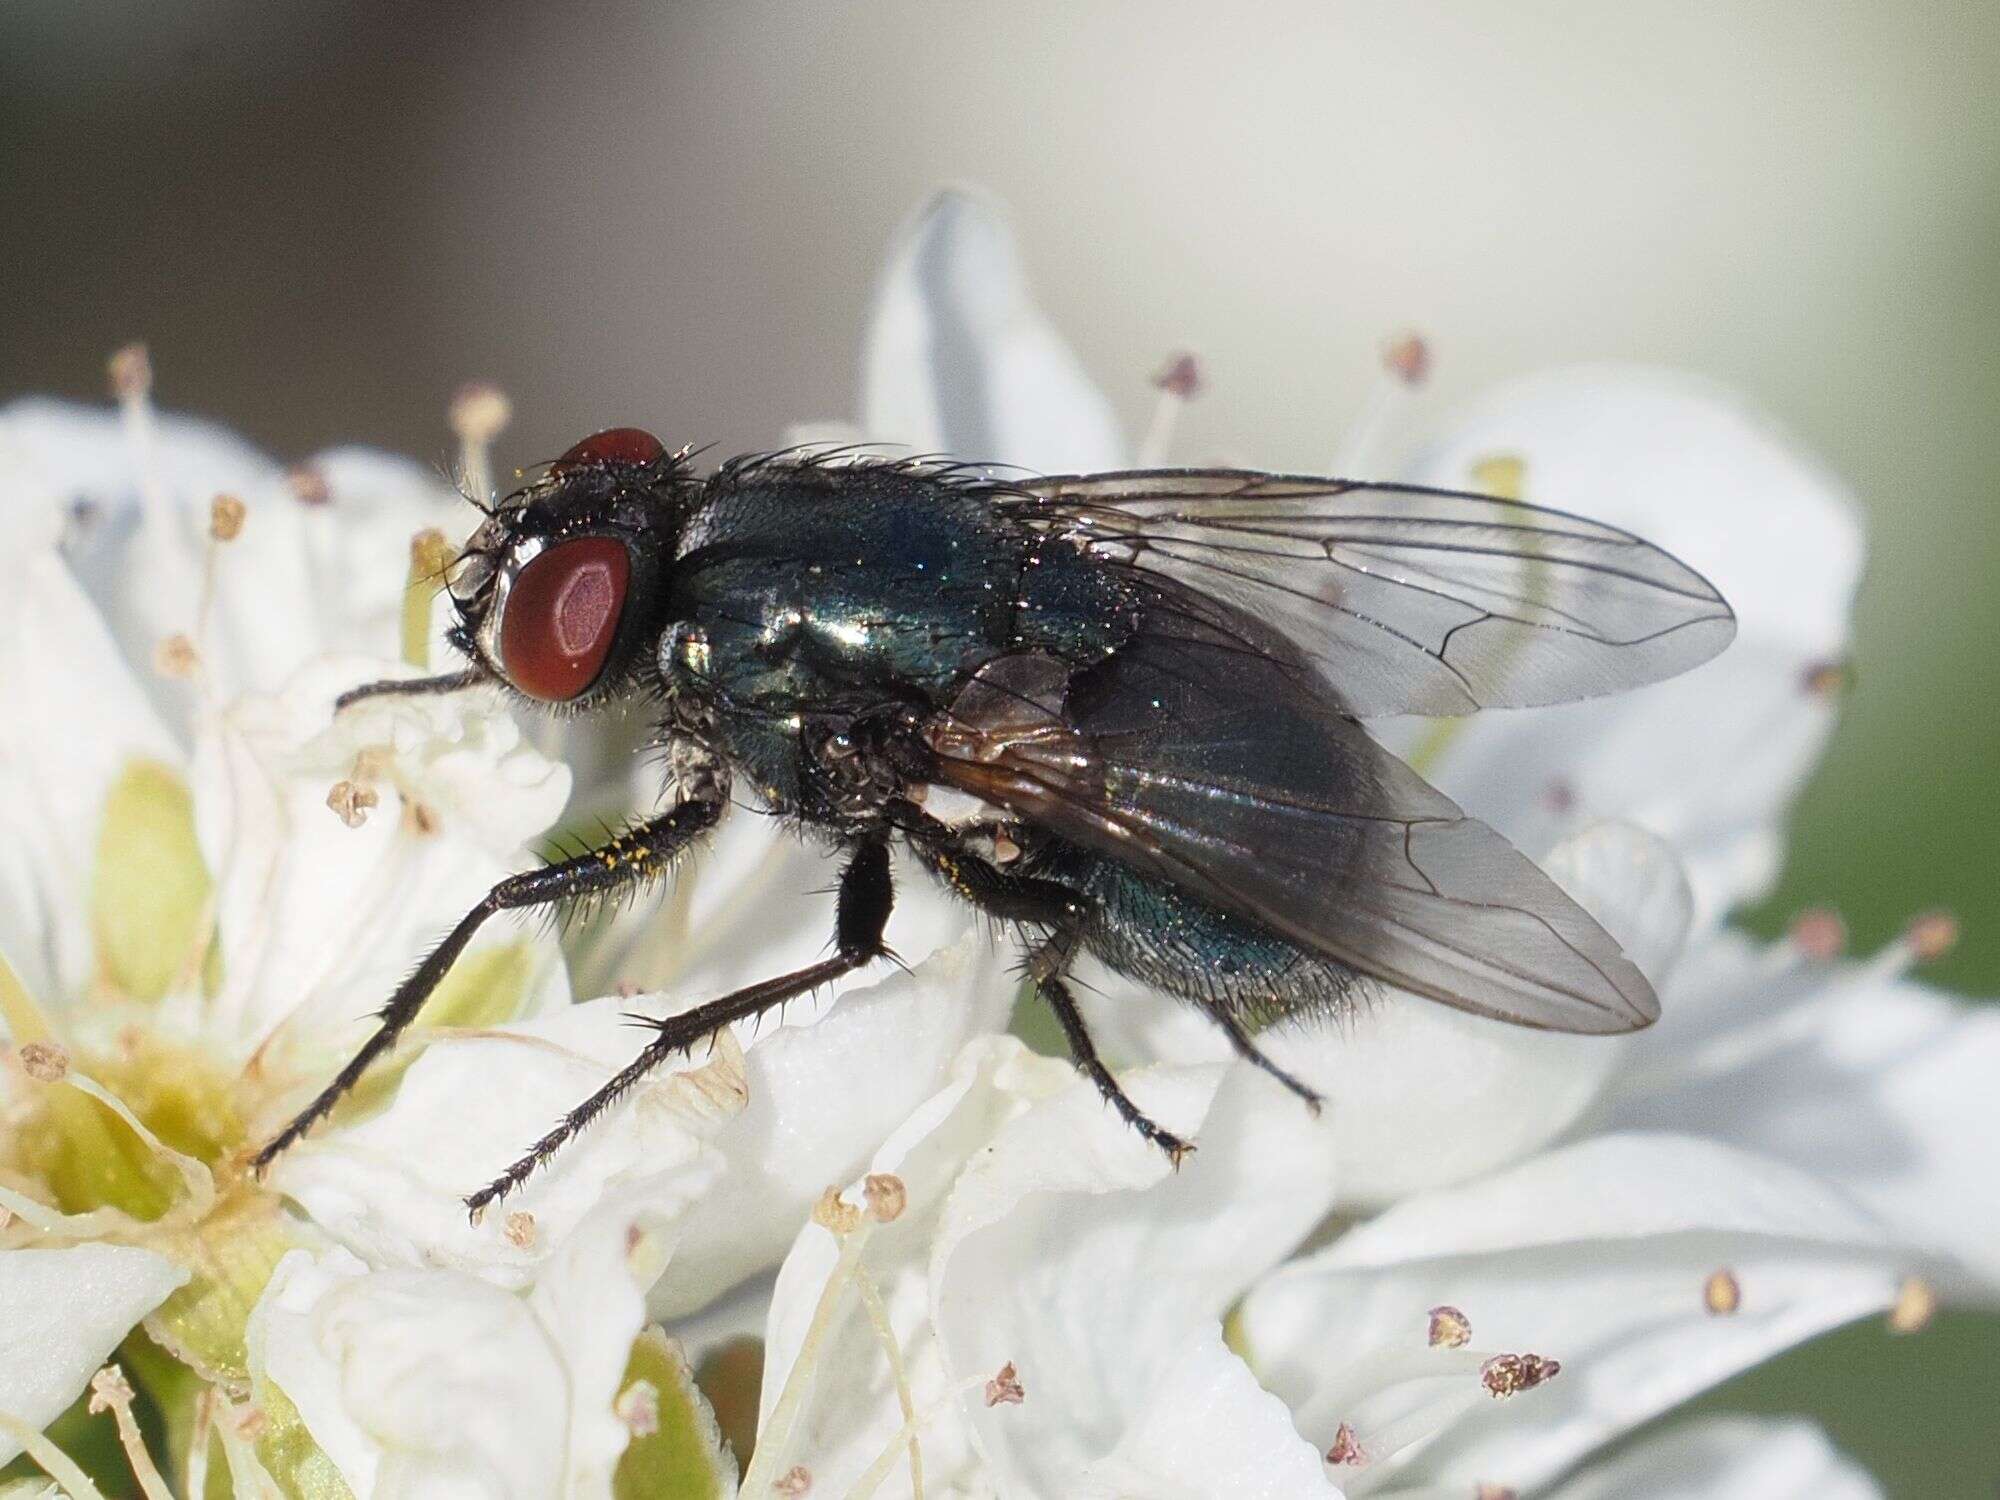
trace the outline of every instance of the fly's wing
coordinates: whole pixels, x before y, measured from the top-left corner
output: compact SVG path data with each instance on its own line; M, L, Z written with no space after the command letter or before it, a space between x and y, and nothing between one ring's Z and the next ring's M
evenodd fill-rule
M1144 635L1073 678L1061 663L1040 655L1002 658L969 683L931 733L941 779L1077 845L1100 852L1354 969L1457 1008L1540 1029L1585 1033L1625 1033L1658 1018L1655 992L1608 934L1528 859L1369 739L1304 669L1225 640Z
M1720 594L1693 569L1629 533L1572 515L1488 496L1407 486L1215 470L1164 470L1050 478L1028 482L995 498L999 510L1068 539L1101 559L1168 579L1277 628L1326 673L1350 714L1464 715L1482 708L1544 705L1597 696L1674 676L1718 654L1734 636L1735 618Z

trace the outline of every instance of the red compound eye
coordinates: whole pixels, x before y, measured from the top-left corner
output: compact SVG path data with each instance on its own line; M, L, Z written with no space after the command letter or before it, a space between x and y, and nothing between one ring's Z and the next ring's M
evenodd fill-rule
M570 701L584 693L599 676L615 638L626 597L630 573L630 557L623 543L606 537L584 537L558 544L532 559L514 579L507 593L500 631L500 653L507 676L520 691L546 702Z
M574 445L549 467L550 474L559 474L570 469L615 463L636 466L651 463L663 457L666 451L663 444L651 434L638 428L615 426L590 435Z

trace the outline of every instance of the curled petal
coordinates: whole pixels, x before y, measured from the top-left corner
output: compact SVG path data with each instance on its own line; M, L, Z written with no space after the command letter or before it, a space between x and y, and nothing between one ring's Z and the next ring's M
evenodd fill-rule
M1108 403L1030 297L1014 238L993 207L977 196L949 190L934 197L898 233L872 310L864 353L862 426L868 438L976 462L1018 465L1046 472L1085 472L1119 467L1124 446Z

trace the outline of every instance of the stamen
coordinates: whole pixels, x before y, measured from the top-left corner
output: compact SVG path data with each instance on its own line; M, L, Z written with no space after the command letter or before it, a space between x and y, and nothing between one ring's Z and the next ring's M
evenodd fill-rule
M119 1366L114 1363L102 1367L91 1379L88 1412L94 1415L108 1411L112 1413L128 1464L146 1500L172 1500L171 1492L146 1449L143 1437L131 1410L134 1392Z
M1705 1308L1712 1315L1725 1317L1739 1311L1742 1296L1740 1283L1735 1275L1727 1269L1718 1269L1709 1276L1704 1284L1703 1299Z
M1137 451L1136 467L1143 469L1160 467L1165 463L1182 408L1202 391L1203 381L1199 363L1193 354L1183 351L1172 356L1155 375L1152 382L1160 393L1147 429Z
M149 511L158 512L166 498L157 481L153 460L155 449L155 418L151 399L153 373L146 345L135 342L116 350L106 362L110 391L120 408L122 424L141 495Z
M67 1500L104 1500L103 1495L84 1470L47 1436L10 1412L0 1411L0 1433L13 1439L24 1453L59 1485Z
M1340 441L1328 473L1339 477L1362 478L1383 462L1381 450L1391 423L1411 394L1427 380L1432 362L1428 343L1412 331L1391 338L1382 345L1376 375Z
M857 1269L855 1278L858 1292L891 1372L905 1429L909 1433L907 1449L913 1500L922 1500L924 1491L921 1449L917 1434L917 1418L913 1395L892 1325L879 1291L865 1269Z
M461 387L452 400L449 410L449 423L460 442L460 469L464 487L482 506L491 500L493 493L489 445L511 421L511 402L497 386L484 382L473 382Z
M1938 1304L1934 1288L1921 1276L1909 1276L1901 1284L1887 1318L1888 1328L1897 1335L1913 1334L1925 1328L1934 1318Z
M431 618L434 601L443 590L454 555L453 550L442 532L434 528L426 528L414 534L410 545L409 564L401 612L401 655L407 663L421 670L428 670L430 659Z

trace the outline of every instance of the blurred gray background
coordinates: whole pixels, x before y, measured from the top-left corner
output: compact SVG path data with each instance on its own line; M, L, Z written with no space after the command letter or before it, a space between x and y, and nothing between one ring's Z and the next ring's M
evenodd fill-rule
M2000 561L2000 104L2000 4L1925 0L1428 3L1030 3L395 4L11 3L0 14L0 392L100 393L106 352L132 337L151 343L161 401L228 421L286 457L352 439L446 460L445 401L468 376L496 380L517 403L505 461L547 459L583 432L621 421L726 449L774 443L787 423L853 411L861 318L887 235L941 181L983 184L1010 203L1039 296L1138 434L1164 353L1200 350L1212 382L1183 425L1178 455L1318 468L1368 386L1381 336L1414 325L1435 341L1434 415L1488 382L1556 361L1610 356L1687 365L1745 389L1851 480L1872 515L1873 563L1861 605L1858 692L1802 816L1792 870L1765 924L1808 902L1837 905L1872 947L1917 909L1943 903L1965 917L1966 941L1933 977L1976 994L2000 990L2000 745L1992 576ZM2000 1478L2000 1320L1960 1315L1909 1341L1856 1328L1738 1384L1717 1405L1816 1412L1902 1496L1990 1495Z

